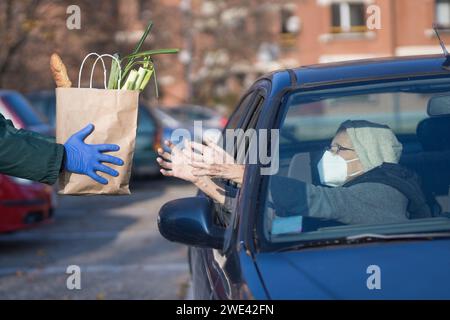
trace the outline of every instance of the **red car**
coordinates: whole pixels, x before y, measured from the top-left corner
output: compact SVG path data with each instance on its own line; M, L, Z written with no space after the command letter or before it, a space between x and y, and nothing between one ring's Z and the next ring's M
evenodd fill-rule
M28 228L50 220L52 217L56 203L55 193L52 187L27 180L0 174L0 232L10 232ZM52 130L32 107L24 97L18 93L13 91L0 91L0 112L6 118L11 120L17 128L22 128L35 131L48 135L52 135Z
M11 177L4 175L0 175L0 232L7 232L14 231L31 227L46 221L52 218L55 204L52 187L42 184L23 179Z

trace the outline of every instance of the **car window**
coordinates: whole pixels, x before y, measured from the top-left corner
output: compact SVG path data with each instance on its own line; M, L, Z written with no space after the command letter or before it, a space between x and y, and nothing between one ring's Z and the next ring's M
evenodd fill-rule
M246 96L231 117L226 129L231 130L241 129L245 131L256 124L264 98L262 94L258 92L254 93L251 93ZM223 206L218 205L216 209L216 215L223 226L229 226L233 218L233 213L236 205L236 201L240 191L240 186L234 182L224 179L219 180L224 184L229 196L226 201L227 205ZM243 150L247 150L246 145L247 147L252 137L247 138L238 136L237 139L233 139L234 149L236 151L234 155L235 158L239 154L237 150L244 148ZM242 163L243 163L245 156L245 151L243 152ZM228 137L226 133L224 137ZM240 159L237 159L239 164Z
M255 97L250 108L250 111L244 119L242 123L242 127L248 133L244 135L237 141L237 150L236 159L238 163L244 164L247 162L247 158L249 150L250 141L254 138L253 135L255 131L252 132L251 129L255 129L256 124L258 120L260 112L261 112L261 108L264 102L264 96L259 92Z
M253 128L259 116L260 108L264 102L264 98L262 92L251 92L241 102L240 106L245 106L242 108L238 107L230 118L226 127L223 133L223 137L225 141L220 141L222 145L227 147L232 146L231 150L226 150L234 153L233 155L238 163L244 163L248 145L251 138L250 132L244 132L244 134L239 134L237 130L241 129L244 131L249 128ZM227 142L226 139L233 139L233 141ZM245 141L245 145L241 143Z
M239 128L239 127L248 111L248 109L254 99L255 93L253 92L248 92L242 99L229 119L227 126L224 128L222 137L218 142L218 144L224 147L225 150L226 142L222 138L226 136L226 130L233 130ZM221 205L217 204L215 206L214 214L216 223L221 226L226 227L228 226L231 220L231 209ZM218 183L222 184L232 192L238 191L237 187L229 182L228 180L222 179L218 179ZM233 203L231 199L227 199L227 203Z
M231 116L226 127L226 129L234 129L238 128L243 119L247 112L248 108L253 100L255 96L255 92L248 92L243 98Z
M296 91L290 93L284 108L280 126L279 171L274 175L266 177L263 205L261 209L263 221L260 225L267 240L271 243L281 243L342 237L364 233L388 234L402 232L438 231L450 227L448 222L450 178L450 144L444 136L450 136L450 115L439 118L427 116L427 104L431 97L450 93L450 83L445 82L434 85L433 79L421 82L366 86L307 93ZM323 184L323 157L339 127L346 120L361 120L368 121L390 127L401 144L399 164L405 176L397 175L396 185L389 179L372 176L371 183L329 187ZM358 150L371 150L372 139L381 127L368 128L362 127L352 131L353 141L367 145L358 145ZM405 186L414 186L416 192L408 193ZM351 151L358 157L373 157L360 151L360 155ZM341 165L334 165L335 172L340 171ZM364 132L370 132L373 136L363 137ZM349 167L344 158L343 165L347 171ZM371 177L366 173L376 168L372 168L361 175ZM412 207L421 202L420 209ZM437 138L440 143L433 143Z

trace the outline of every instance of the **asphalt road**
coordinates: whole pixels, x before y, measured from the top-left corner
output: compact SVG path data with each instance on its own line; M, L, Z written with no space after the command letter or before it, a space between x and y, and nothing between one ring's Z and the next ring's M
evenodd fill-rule
M82 197L60 196L54 222L31 230L0 236L0 299L182 299L186 297L188 278L188 267L186 261L186 247L166 241L158 232L156 221L159 208L169 200L187 196L195 195L194 186L169 179L159 179L133 182L131 196L100 196ZM80 267L81 290L68 290L66 284L69 276L66 272L69 265L75 265Z

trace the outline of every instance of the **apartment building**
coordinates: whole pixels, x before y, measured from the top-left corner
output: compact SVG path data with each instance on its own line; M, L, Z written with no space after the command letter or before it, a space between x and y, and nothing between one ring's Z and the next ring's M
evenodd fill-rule
M450 43L450 0L307 0L298 3L296 12L301 22L302 27L295 42L296 54L299 64L304 64L386 56L399 56L438 53L442 52L432 28L434 22L442 29L442 38ZM379 29L370 30L367 25L367 19L378 14L380 20Z
M193 95L200 95L203 87L209 94L226 95L232 92L239 92L261 74L276 69L310 64L379 57L430 54L442 52L432 27L434 22L439 26L443 41L450 45L450 0L273 0L269 1L235 0L119 0L119 15L124 20L118 39L125 40L127 34L135 39L139 28L135 22L142 18L142 11L152 17L152 6L167 6L169 15L163 27L174 35L173 43L182 49L182 54L165 69L161 81L162 90L165 92L163 102L168 104L191 100ZM229 43L223 40L229 36ZM126 22L134 21L130 26Z

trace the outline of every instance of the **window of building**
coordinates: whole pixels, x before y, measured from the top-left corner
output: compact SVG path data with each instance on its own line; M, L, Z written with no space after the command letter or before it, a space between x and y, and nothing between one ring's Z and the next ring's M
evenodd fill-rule
M154 8L154 4L153 1L143 0L139 0L137 4L138 8L138 13L139 19L143 21L147 21L151 19L152 15L152 8Z
M364 3L354 2L341 2L337 3L332 3L331 7L332 23L332 33L360 32L364 32L367 30L366 23L365 7Z
M450 0L436 0L435 11L435 16L436 24L441 28L450 29Z
M296 14L296 9L295 5L286 5L281 9L280 14L280 20L281 24L280 28L281 38L281 42L283 47L291 47L295 46L297 35L300 31L301 25L300 18Z
M294 8L286 7L281 10L281 33L285 34L290 33L295 34L299 32L300 28L300 21L299 17L295 14Z

